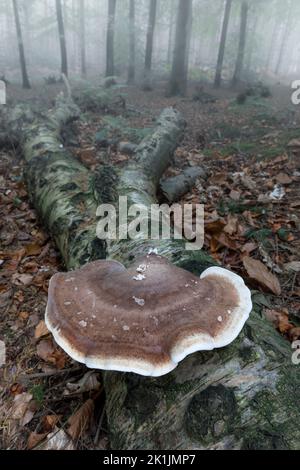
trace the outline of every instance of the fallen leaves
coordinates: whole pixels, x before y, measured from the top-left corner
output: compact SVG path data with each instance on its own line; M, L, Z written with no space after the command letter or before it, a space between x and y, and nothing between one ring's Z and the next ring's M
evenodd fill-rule
M12 280L15 285L20 286L27 286L31 284L33 280L33 276L29 274L22 274L16 273L12 276Z
M99 381L99 375L98 373L93 371L89 371L77 382L70 383L72 382L67 383L67 388L64 392L64 395L76 394L80 394L86 392L96 391L100 390L101 386L101 384Z
M46 362L50 363L54 365L59 369L63 369L65 366L68 359L66 355L62 350L55 347L51 339L42 340L38 343L36 351L38 356Z
M267 269L265 265L261 262L257 260L253 259L249 257L245 257L243 260L243 264L245 268L250 279L256 282L264 288L279 296L281 293L281 287L278 278Z
M50 334L50 333L46 325L44 320L41 320L37 326L36 325L35 331L35 335L34 333L35 339L39 339Z
M46 438L47 434L48 433L44 433L40 434L35 432L31 432L28 439L27 444L27 449L30 450L34 449L36 447Z
M69 427L67 432L71 437L76 442L84 433L90 425L93 416L94 410L94 402L92 399L88 399L68 420Z

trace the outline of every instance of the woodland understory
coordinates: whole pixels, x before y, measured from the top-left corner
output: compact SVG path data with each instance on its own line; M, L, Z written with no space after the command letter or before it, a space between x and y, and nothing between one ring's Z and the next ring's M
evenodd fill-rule
M6 349L7 359L0 371L0 412L1 446L5 449L59 448L63 449L156 448L259 448L292 449L300 447L299 421L300 367L292 364L293 343L300 338L300 273L299 252L300 204L299 200L300 114L298 107L288 104L290 90L274 84L271 97L252 96L242 103L237 100L237 92L191 86L185 98L165 98L165 83L160 83L154 91L145 92L136 87L119 87L104 91L109 97L105 106L91 109L95 96L90 100L83 90L79 90L76 101L81 111L77 119L63 128L63 149L94 175L103 175L103 166L111 165L121 173L132 158L128 144L137 145L152 132L163 109L173 107L181 113L187 122L183 138L174 153L174 161L163 177L177 176L187 167L200 167L204 173L180 202L205 204L205 260L217 263L241 275L252 289L254 312L241 337L224 353L199 353L183 361L178 372L160 380L138 378L132 374L102 374L75 363L55 344L44 324L49 279L57 272L76 265L69 257L69 266L60 254L64 252L60 238L47 230L34 206L33 188L27 185L36 168L31 169L13 131L3 144L0 153L0 195L1 199L0 228L0 310L0 338ZM64 85L54 84L25 92L12 85L10 109L22 102L43 113L54 106L54 101ZM159 422L165 414L170 431L168 438L159 434ZM275 393L269 382L284 368L287 374L280 379ZM244 368L244 382L239 382L234 375L242 363ZM256 373L261 381L249 393L247 387ZM122 400L122 409L116 417L114 410L115 400ZM203 377L195 373L195 361L203 366ZM213 404L213 415L208 419L203 409ZM190 259L188 269L199 272ZM207 383L205 376L208 366L212 372ZM176 433L178 424L183 424L184 431ZM224 364L224 375L220 374L219 364ZM257 420L256 433L252 427L252 420ZM175 417L177 407L181 413L180 418ZM156 405L160 411L151 415Z

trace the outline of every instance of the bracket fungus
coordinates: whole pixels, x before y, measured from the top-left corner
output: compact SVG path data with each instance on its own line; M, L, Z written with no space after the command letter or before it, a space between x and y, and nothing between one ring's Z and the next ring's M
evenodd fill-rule
M188 355L197 351L210 350L226 346L236 339L248 318L252 308L251 295L242 278L225 269L214 267L207 269L200 278L171 264L166 258L152 254L139 260L128 269L116 261L95 261L76 271L54 275L50 283L48 303L46 313L46 324L58 344L75 360L86 365L90 368L131 372L146 376L161 376L170 372Z

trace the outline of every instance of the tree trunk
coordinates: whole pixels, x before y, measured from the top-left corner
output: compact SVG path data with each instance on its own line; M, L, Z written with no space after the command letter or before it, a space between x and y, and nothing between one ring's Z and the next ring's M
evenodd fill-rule
M59 39L60 43L61 57L61 73L65 75L66 76L68 76L68 67L67 54L66 43L65 32L63 16L62 9L61 0L56 0L56 9L58 25Z
M256 35L258 30L259 32L259 26L260 26L258 13L254 12L252 21L251 38L248 45L248 51L246 64L245 71L246 75L248 76L251 71L253 58L253 54L255 50L256 46Z
M286 22L284 29L282 40L280 48L277 62L275 70L275 74L278 75L280 71L284 54L286 47L287 42L290 34L291 20L292 19L293 7L292 9L293 4L291 0L290 1L288 5L288 12Z
M129 13L129 56L128 79L128 84L134 84L135 80L135 63L136 59L135 54L136 53L135 46L136 37L135 30L135 0L130 0Z
M22 35L22 31L21 27L18 7L17 0L13 0L13 5L15 21L17 35L19 52L20 63L22 75L22 81L24 90L25 89L29 89L31 88L28 76L25 56L23 39Z
M85 17L85 0L80 0L80 41L81 61L81 74L82 78L86 78L87 71L86 68L86 38Z
M242 76L244 60L246 41L247 27L248 9L248 5L247 1L243 1L241 8L241 16L240 35L239 42L238 53L235 70L232 82L232 87L235 87L240 81Z
M292 351L289 345L262 316L254 311L238 339L229 346L218 350L190 355L172 373L160 378L146 378L129 373L105 372L103 376L106 398L106 410L112 449L160 449L164 450L227 449L298 449L300 444L300 431L299 426L300 372L291 362ZM61 128L79 114L73 103L60 101L54 110L37 125L24 124L22 145L27 165L26 178L31 198L59 247L67 267L71 269L106 255L129 266L139 257L148 253L149 247L156 247L159 254L165 256L175 264L198 275L214 262L202 251L186 251L182 241L144 241L139 237L133 240L124 240L104 246L96 237L96 208L99 203L114 203L119 196L127 196L130 204L134 202L148 206L156 200L156 189L161 176L171 162L172 154L183 132L184 122L178 112L171 109L165 110L152 134L139 145L135 159L117 172L113 167L104 167L96 178L66 152L59 137Z
M114 48L115 26L115 22L116 4L116 0L108 0L108 24L107 28L106 59L106 77L114 76Z
M173 63L169 87L169 93L171 96L176 95L185 95L187 86L187 74L188 54L191 25L192 5L192 0L179 0L179 4L177 16L177 20L175 44L174 52Z
M225 12L224 17L221 37L218 58L215 79L214 84L215 88L219 88L221 86L222 74L223 65L225 52L226 43L228 28L230 16L232 1L233 0L226 0Z
M157 5L157 0L150 0L149 16L148 21L147 39L146 44L145 64L144 77L146 88L148 84L150 87L150 80L152 65L153 48L154 38L154 34L156 21Z
M168 65L171 64L172 60L173 43L174 35L174 29L175 11L175 7L174 2L173 0L171 4L170 15L169 34L168 42L167 61Z

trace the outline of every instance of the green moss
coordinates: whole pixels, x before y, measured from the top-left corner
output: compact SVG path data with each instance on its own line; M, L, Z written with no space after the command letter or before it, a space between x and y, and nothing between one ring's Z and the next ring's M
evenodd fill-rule
M190 437L201 442L202 444L207 445L214 441L216 437L221 438L233 432L239 425L239 417L236 400L233 390L225 387L222 384L217 386L210 386L200 393L194 396L187 410L185 417L185 427L187 432Z

